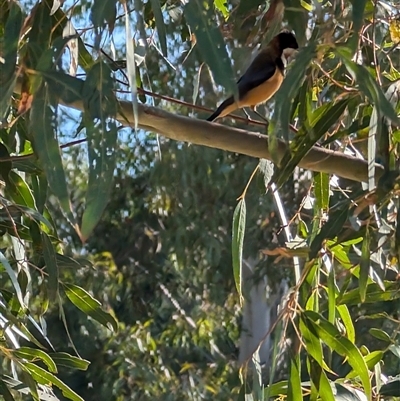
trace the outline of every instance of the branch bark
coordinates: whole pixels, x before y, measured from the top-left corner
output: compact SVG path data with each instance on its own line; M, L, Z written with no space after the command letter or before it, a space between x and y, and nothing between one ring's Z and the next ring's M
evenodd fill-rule
M171 139L209 147L246 155L252 157L272 160L271 154L268 147L268 139L266 135L226 126L220 124L174 114L155 107L138 104L138 127L148 131L155 132ZM359 182L368 182L368 166L367 161L338 152L319 147L313 147L301 161L298 166L313 171L334 174L340 177ZM122 125L134 127L134 116L131 102L120 101L120 112L116 118ZM277 148L278 160L281 160L287 149L287 143L279 139ZM375 163L376 181L380 178L384 171L383 166ZM83 111L83 105L81 101L63 105Z
M158 133L171 139L219 149L246 155L257 158L272 159L268 146L267 136L262 134L234 128L215 123L177 115L154 107L138 104L138 127ZM329 173L348 179L361 182L368 180L368 165L366 161L338 152L314 146L299 164L300 167L314 171ZM134 118L131 102L120 102L121 109L126 119L119 115L118 120L125 125L134 126ZM288 146L284 141L278 140L278 160L282 158ZM376 164L376 180L380 177L384 171L382 165Z

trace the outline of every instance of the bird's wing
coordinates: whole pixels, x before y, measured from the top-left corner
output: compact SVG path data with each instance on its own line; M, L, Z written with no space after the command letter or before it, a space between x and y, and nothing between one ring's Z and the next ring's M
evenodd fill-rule
M237 82L238 85L239 99L241 98L250 91L270 79L274 74L276 70L277 66L275 61L269 53L262 53L258 54L244 74L241 76Z

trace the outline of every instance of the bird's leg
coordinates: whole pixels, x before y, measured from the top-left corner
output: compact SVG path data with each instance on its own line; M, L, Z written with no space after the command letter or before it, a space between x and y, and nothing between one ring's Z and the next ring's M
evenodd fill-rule
M268 128L269 122L263 115L256 110L256 106L253 106L251 107L254 113L257 114L266 124Z
M251 120L251 118L249 114L248 113L244 107L243 109L242 109L248 120Z

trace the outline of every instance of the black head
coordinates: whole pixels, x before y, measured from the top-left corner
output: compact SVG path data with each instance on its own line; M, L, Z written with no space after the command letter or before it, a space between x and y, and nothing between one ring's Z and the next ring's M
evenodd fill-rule
M288 48L297 49L299 47L296 39L294 35L294 34L287 30L284 30L276 36L276 38L279 44L280 50L284 50Z

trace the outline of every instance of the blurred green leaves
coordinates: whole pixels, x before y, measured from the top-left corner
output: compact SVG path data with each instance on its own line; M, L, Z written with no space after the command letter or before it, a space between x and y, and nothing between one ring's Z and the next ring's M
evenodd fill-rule
M185 6L184 10L186 19L192 31L196 36L196 45L201 53L203 59L207 63L211 70L216 83L223 86L227 92L236 95L237 91L237 87L235 82L231 63L224 40L220 32L215 23L211 18L213 14L212 10L204 7L205 3L199 0L191 0Z

